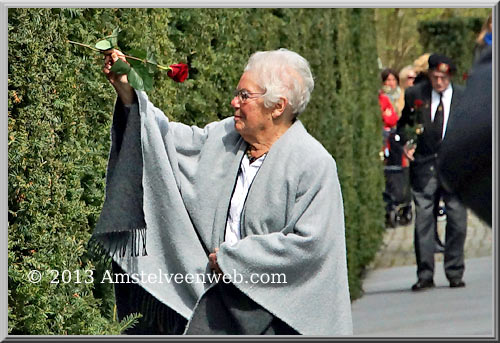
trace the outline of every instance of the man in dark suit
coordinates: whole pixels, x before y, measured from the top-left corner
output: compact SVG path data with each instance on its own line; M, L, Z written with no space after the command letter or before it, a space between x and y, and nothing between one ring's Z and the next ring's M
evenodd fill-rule
M436 198L440 193L445 204L447 217L444 262L445 273L451 287L462 287L466 285L462 280L464 269L464 247L467 224L467 215L465 207L457 195L442 187L437 166L437 159L440 152L440 145L447 133L447 122L453 117L464 89L451 83L451 79L456 68L451 60L444 55L434 54L429 57L429 80L408 89L405 95L405 106L398 124L398 132L406 142L415 133L416 149L412 151L405 147L405 151L410 159L410 179L416 211L414 241L417 264L417 274L418 280L412 287L413 292L433 287L435 237L434 236L437 224L436 213Z

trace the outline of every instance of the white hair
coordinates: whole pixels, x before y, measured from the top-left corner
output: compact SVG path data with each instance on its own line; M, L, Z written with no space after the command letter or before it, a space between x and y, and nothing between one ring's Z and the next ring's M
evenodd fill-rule
M255 75L257 84L265 90L264 99L264 106L270 108L276 104L282 96L288 99L288 105L292 108L292 113L296 116L304 111L310 99L311 93L314 87L314 81L308 61L298 54L286 49L282 48L274 51L259 51L252 54L244 70L250 72Z

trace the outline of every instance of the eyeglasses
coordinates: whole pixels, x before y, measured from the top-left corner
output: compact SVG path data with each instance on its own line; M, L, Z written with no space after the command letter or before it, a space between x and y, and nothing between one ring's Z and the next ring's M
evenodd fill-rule
M241 90L236 89L233 94L236 97L238 97L238 99L241 103L245 103L250 99L258 98L259 97L266 93L264 92L250 92L245 89L239 89ZM258 96L251 96L253 95L260 95Z
M414 79L417 77L415 76L408 76L407 79Z

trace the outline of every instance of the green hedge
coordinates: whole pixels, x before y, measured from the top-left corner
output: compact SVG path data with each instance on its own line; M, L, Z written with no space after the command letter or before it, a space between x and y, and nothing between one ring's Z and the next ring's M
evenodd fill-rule
M475 40L480 31L485 19L474 17L456 17L445 20L435 20L423 21L418 23L418 31L420 35L420 41L425 51L443 54L449 57L457 66L455 81L464 85L465 81L464 75L469 72L473 62L474 55L474 51L476 44Z
M190 64L190 78L183 84L174 83L164 73L156 72L154 90L149 93L150 98L170 119L201 126L233 114L229 103L246 61L253 51L286 47L299 53L310 61L316 84L309 107L301 118L311 134L321 141L336 159L344 198L350 291L353 299L361 296L361 272L373 257L381 241L384 215L382 198L383 176L378 154L380 138L380 126L376 93L378 86L376 43L372 9L8 9L8 88L9 165L8 170L9 246L9 334L111 334L120 332L127 323L117 323L114 317L114 300L111 284L75 283L77 270L83 276L85 270L96 269L94 276L108 267L86 251L86 245L100 212L104 196L105 167L109 146L110 122L115 93L101 72L102 57L90 51L67 43L67 39L92 44L118 26L123 29L120 38L124 49L152 47L160 64L183 62ZM52 284L49 271L73 270L71 283ZM30 283L27 278L31 269L46 271L40 283Z

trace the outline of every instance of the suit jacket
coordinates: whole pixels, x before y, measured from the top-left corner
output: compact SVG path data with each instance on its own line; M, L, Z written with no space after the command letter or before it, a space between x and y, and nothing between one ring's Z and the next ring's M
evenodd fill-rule
M416 85L407 89L405 93L405 105L402 112L402 115L398 122L397 129L398 134L402 137L401 142L405 142L413 138L417 145L414 156L415 160L410 165L410 179L412 186L415 190L422 190L435 172L436 164L436 160L438 156L441 144L436 141L433 132L433 124L431 118L431 103L432 85L430 81L426 80ZM463 93L463 87L452 84L453 91L448 123L450 123L456 111ZM446 135L450 134L450 126L448 125L446 131Z
M486 49L484 53L474 66L469 76L463 98L459 107L454 113L453 120L448 123L448 130L440 150L438 163L440 176L446 189L456 192L461 198L466 206L470 208L482 219L492 225L492 51L491 47Z

